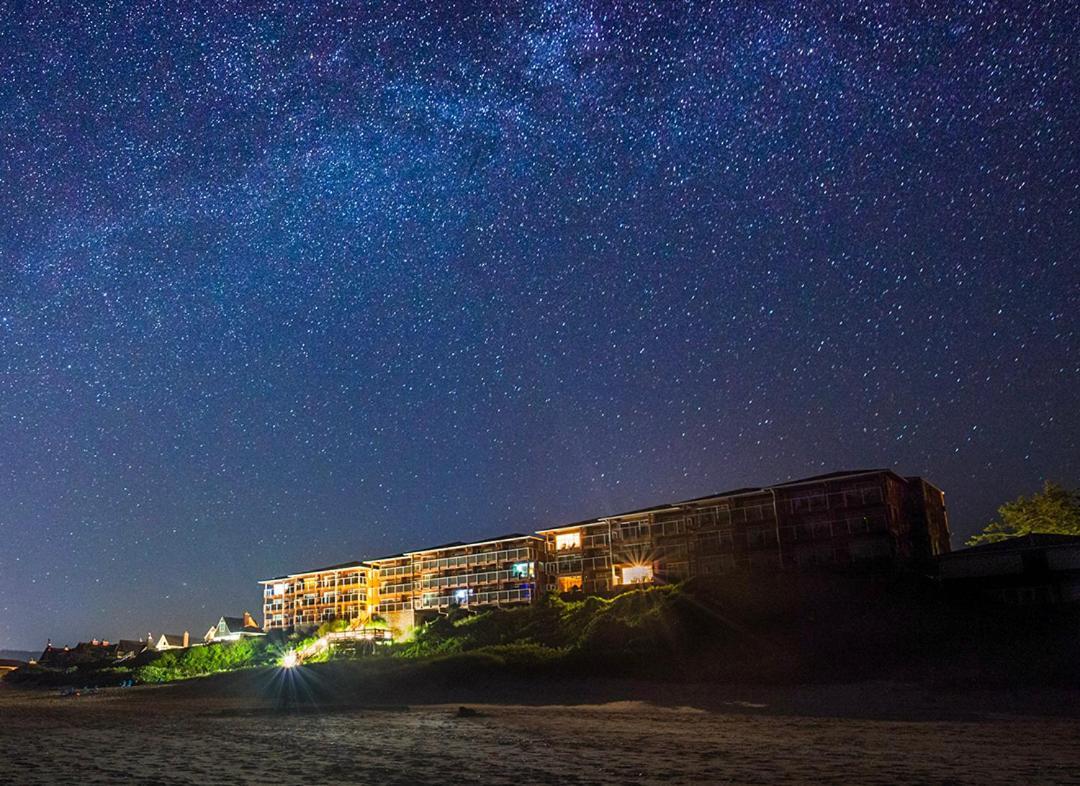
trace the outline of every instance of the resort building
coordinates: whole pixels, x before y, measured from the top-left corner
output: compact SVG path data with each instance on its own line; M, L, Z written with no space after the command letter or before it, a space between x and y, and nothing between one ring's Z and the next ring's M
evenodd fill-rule
M544 590L546 583L544 538L538 536L515 533L471 543L458 542L370 561L379 576L377 613L390 624L392 629L402 630L451 607L479 608L530 603Z
M314 626L332 619L342 619L359 622L369 619L372 599L372 567L362 562L351 562L282 576L262 581L264 602L264 625L267 630Z
M740 572L925 564L949 550L949 530L942 491L920 477L903 477L889 470L863 470L832 473L761 488L747 488L595 518L528 534L515 533L472 543L457 542L362 562L356 562L264 580L264 623L267 630L309 626L333 618L353 620L359 627L376 614L397 633L455 607L478 609L531 603L545 592L610 593L637 585Z
M602 593L641 583L674 582L695 576L715 576L737 571L759 572L824 566L828 567L925 562L949 549L949 533L942 492L921 478L905 478L887 470L834 473L761 488L748 488L599 518L539 531L546 539L554 590Z

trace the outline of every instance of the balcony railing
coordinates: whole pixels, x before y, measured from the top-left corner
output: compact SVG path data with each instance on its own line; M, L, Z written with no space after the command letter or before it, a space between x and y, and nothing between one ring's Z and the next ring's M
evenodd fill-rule
M499 582L525 581L533 577L529 574L522 575L509 570L462 574L453 576L442 576L434 575L422 577L421 584L422 589L439 588L464 587L474 584L493 583Z
M389 578L412 574L413 570L412 564L407 565L379 568L379 575L383 578Z
M377 609L380 612L390 612L408 610L413 608L413 601L383 601L378 604Z
M460 598L455 595L443 595L422 597L416 601L417 608L424 609L446 608L457 605L462 606L495 605L504 603L527 602L532 600L535 594L532 588L522 589L494 591L471 594L467 599Z
M423 561L418 564L419 571L441 570L487 564L495 562L510 562L528 560L533 550L526 548L487 552Z

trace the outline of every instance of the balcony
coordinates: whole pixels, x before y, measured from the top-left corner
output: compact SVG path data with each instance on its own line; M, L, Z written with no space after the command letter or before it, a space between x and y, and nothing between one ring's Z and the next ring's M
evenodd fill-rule
M410 610L413 608L413 602L411 601L383 601L378 604L377 611L381 613L395 612L399 611Z
M378 569L378 575L382 578L394 578L413 574L413 566L409 564L410 565L396 566Z
M470 593L466 596L459 592L452 595L429 595L416 601L418 609L440 609L455 606L470 607L484 605L499 605L505 603L532 602L535 593L532 587L522 589L505 590L474 593Z
M507 570L493 571L478 573L470 573L448 576L430 575L423 577L420 584L422 589L461 587L477 584L485 584L527 581L535 576L535 566L531 563L519 563L524 567Z
M532 550L527 548L520 548L507 550L478 553L424 561L419 563L418 570L428 572L460 568L466 568L474 566L502 562L528 561L532 556Z

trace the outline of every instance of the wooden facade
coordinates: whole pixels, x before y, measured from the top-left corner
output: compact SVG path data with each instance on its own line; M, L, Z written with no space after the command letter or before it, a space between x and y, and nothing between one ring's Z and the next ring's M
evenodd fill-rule
M369 618L373 599L373 569L364 563L351 562L260 581L263 586L264 630L313 627L331 619L342 619L359 623Z
M473 543L455 543L362 562L355 562L263 581L266 630L312 625L334 617L360 621L377 614L399 632L452 607L479 608L530 603L545 592L607 593L642 584L675 582L697 576L717 576L736 571L773 571L929 562L949 549L949 530L942 492L922 478L906 478L886 469L836 473L760 488L745 489L598 518L528 534L516 533Z
M754 572L926 561L949 550L949 533L942 492L920 478L905 478L886 470L836 474L757 489L746 489L605 517L540 531L546 538L552 562L553 589L576 587L587 593L604 593L642 582L674 582L697 576L716 576L738 571Z

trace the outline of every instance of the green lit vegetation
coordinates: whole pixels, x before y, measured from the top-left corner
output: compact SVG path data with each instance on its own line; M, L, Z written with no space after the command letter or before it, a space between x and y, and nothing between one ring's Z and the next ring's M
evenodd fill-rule
M494 652L548 651L539 656L545 659L560 656L572 658L603 652L607 656L661 654L684 650L713 626L700 605L678 586L661 586L636 590L608 599L589 597L578 600L564 600L554 595L546 595L534 605L507 609L496 609L474 614L457 610L418 629L411 641L395 646L393 654L412 658L455 654L483 649L502 648Z
M235 641L158 652L148 651L133 659L119 664L91 660L66 668L53 668L37 665L23 668L7 675L5 679L11 683L41 686L109 686L130 683L158 684L253 668L281 666L283 657L288 651L304 653L302 660L303 664L314 664L355 654L355 648L343 648L339 651L329 647L319 647L318 642L329 633L347 630L350 624L345 620L329 620L310 633L246 638ZM379 619L370 626L385 629L386 623Z
M982 532L968 539L967 545L979 545L996 542L1018 536L1038 534L1080 535L1080 492L1068 489L1047 480L1042 491L1027 497L1021 496L1000 506L998 510L1000 520L988 524Z
M451 673L461 669L528 671L540 668L578 666L600 659L606 662L675 652L706 627L701 625L700 610L679 587L657 587L632 591L609 600L593 597L570 601L548 595L535 605L473 613L457 609L417 629L408 641L375 650L380 661L391 658L405 667L407 661L434 674ZM347 630L347 622L332 619L306 635L264 637L160 652L148 652L128 663L119 665L90 663L67 669L31 668L21 670L12 681L43 685L114 685L129 681L158 684L257 667L280 666L286 652L302 653L302 662L306 665L332 660L371 657L369 650L320 646L326 634ZM376 619L371 627L386 628L385 622Z
M272 646L263 639L246 638L236 641L162 652L149 663L134 669L134 676L138 681L146 683L161 683L235 670L252 666L269 665L275 661L279 655L276 647Z
M921 575L832 575L821 574L733 575L721 581L636 589L612 598L544 596L533 605L473 612L456 608L413 631L410 638L388 645L344 643L331 648L323 637L346 627L334 621L302 636L280 635L143 655L127 665L85 664L65 670L34 667L13 672L6 679L40 686L108 686L127 682L162 683L228 672L246 673L210 682L220 689L262 690L260 667L281 668L287 652L297 652L299 665L314 666L304 686L333 701L346 694L392 702L423 698L431 685L467 689L514 682L531 685L537 681L579 679L586 685L599 678L769 683L874 679L1000 682L1004 684L1030 678L1058 684L1075 682L1077 610L1071 607L1037 609L1004 607L974 598L945 596L936 583Z
M247 638L234 641L160 652L148 651L134 659L116 664L111 661L90 661L65 668L55 668L39 665L25 667L7 675L6 680L11 683L44 686L108 686L137 683L162 683L271 664L280 657L281 643L265 638Z

